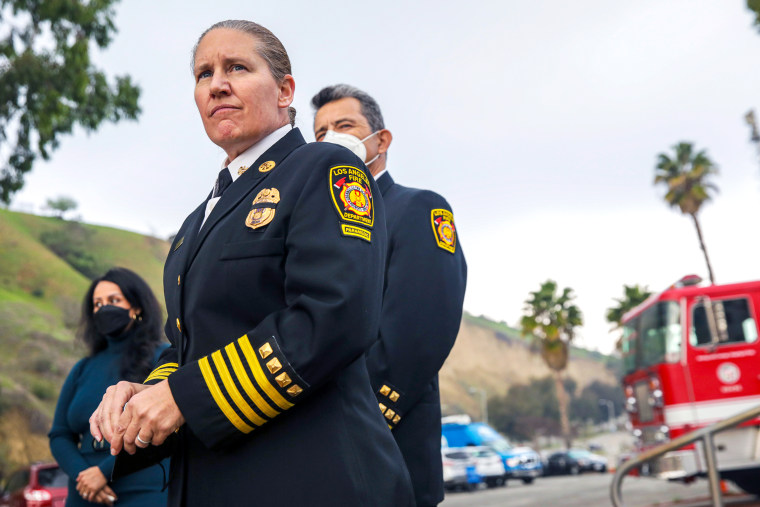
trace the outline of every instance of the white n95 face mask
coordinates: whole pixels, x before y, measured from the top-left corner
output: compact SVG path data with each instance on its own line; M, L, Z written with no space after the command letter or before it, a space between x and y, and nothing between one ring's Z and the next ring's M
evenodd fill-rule
M321 142L328 142L342 146L348 149L356 155L368 166L379 157L379 153L369 161L366 161L367 152L364 143L366 140L376 135L379 131L374 132L363 139L360 139L354 135L343 133L338 133L332 130L328 130Z

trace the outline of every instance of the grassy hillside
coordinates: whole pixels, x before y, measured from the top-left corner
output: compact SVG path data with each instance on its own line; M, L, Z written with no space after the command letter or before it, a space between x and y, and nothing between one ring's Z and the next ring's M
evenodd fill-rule
M162 301L162 268L169 246L165 241L121 230L8 211L0 209L0 474L15 465L39 459L49 459L46 436L60 387L72 365L84 354L83 348L74 339L81 310L81 301L92 277L114 266L122 266L134 270L146 279Z

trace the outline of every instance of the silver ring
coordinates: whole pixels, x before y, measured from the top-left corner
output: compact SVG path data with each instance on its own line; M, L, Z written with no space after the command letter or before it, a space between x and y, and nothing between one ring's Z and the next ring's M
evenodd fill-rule
M143 444L144 445L150 445L151 441L146 441L141 438L138 433L136 440Z

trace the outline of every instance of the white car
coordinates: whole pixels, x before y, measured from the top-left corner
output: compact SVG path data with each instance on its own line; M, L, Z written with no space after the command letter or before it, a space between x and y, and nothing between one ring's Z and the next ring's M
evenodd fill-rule
M476 473L481 476L483 481L490 488L506 485L506 470L501 456L489 447L479 446L462 448L470 454L475 461Z
M441 450L442 456L444 488L448 490L455 490L462 489L470 491L476 489L481 480L476 470L476 461L468 450L468 448L444 448Z

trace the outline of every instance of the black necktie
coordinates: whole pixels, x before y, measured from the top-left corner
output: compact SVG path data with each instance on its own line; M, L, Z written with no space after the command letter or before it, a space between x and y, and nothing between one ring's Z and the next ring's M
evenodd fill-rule
M232 178L228 169L229 168L225 168L220 171L214 187L214 189L212 197L214 198L221 197L224 192L232 183Z

